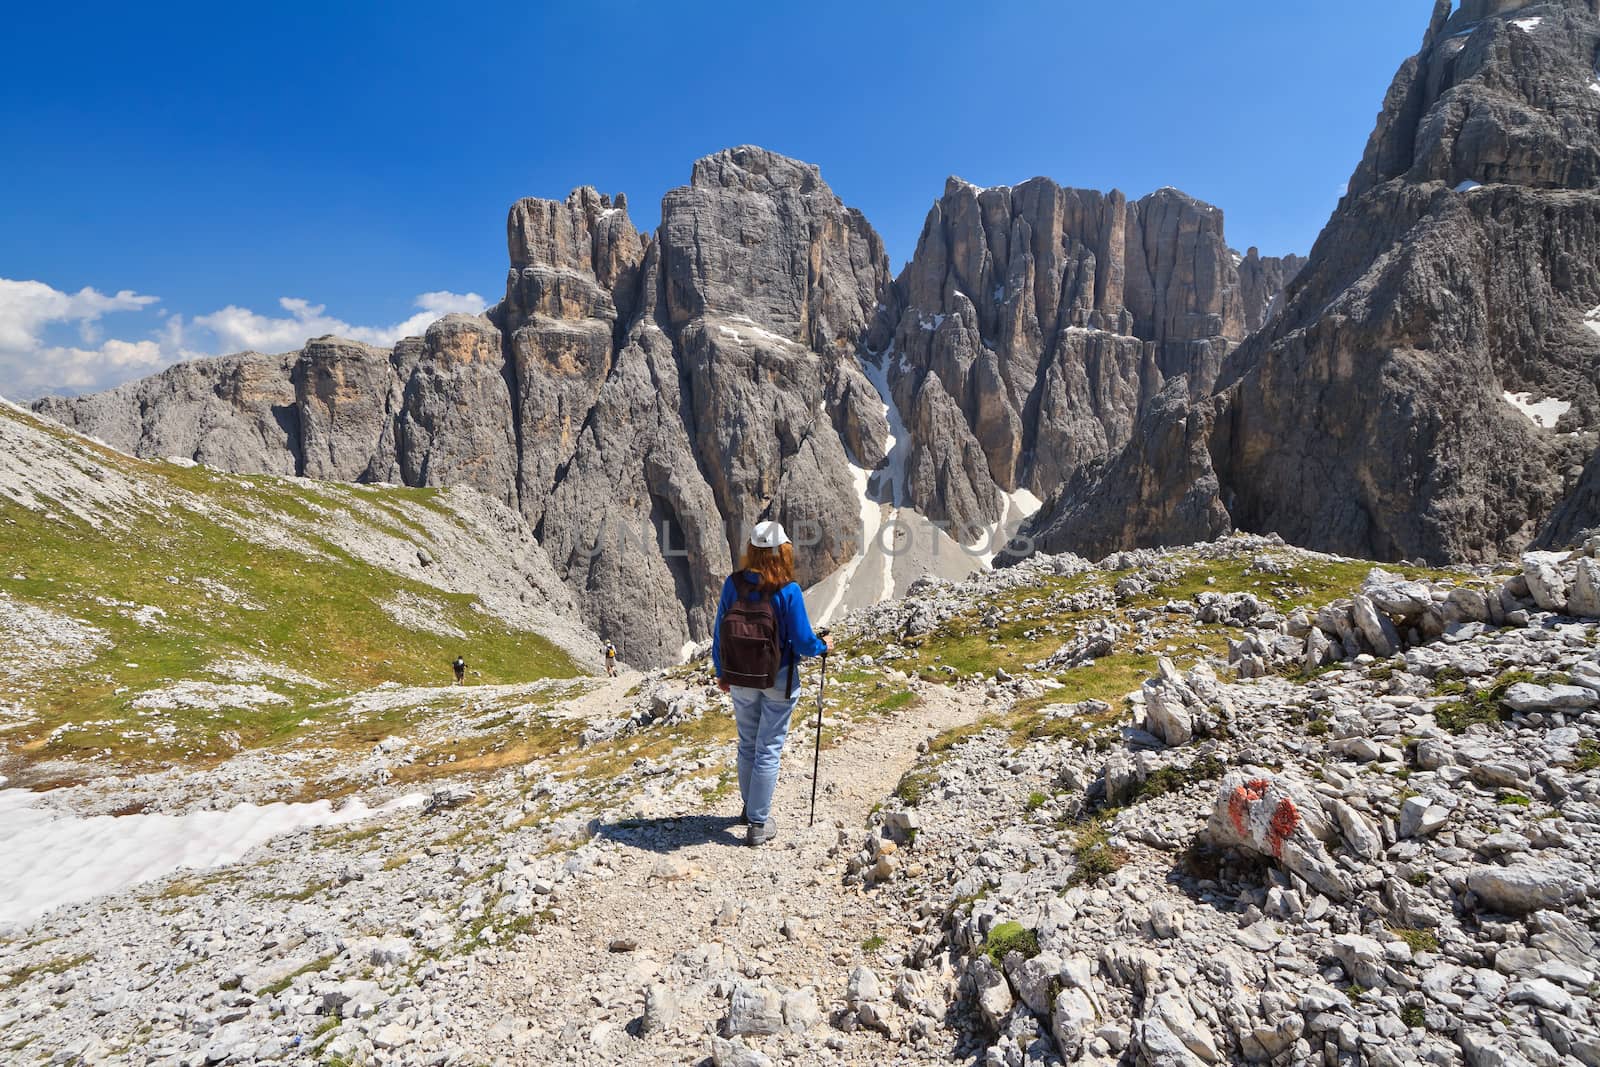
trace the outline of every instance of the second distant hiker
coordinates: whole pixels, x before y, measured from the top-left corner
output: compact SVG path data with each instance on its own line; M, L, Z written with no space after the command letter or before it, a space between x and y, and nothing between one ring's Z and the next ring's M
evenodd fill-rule
M466 668L466 663L463 657L458 655L452 665L454 670L455 684L460 685L464 684Z
M820 655L831 646L831 639L817 636L810 623L800 587L794 581L793 547L781 524L768 521L755 526L739 569L724 582L715 626L712 656L720 688L732 695L738 732L738 778L749 844L756 845L771 840L777 830L770 814L781 754L799 692L798 659Z
M611 677L616 677L617 671L617 651L614 643L607 641L604 648L604 654L607 674Z

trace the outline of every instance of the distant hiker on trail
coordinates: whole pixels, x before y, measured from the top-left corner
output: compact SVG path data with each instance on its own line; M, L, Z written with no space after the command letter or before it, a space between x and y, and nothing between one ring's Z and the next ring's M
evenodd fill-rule
M617 673L617 651L614 644L608 641L605 646L604 651L607 674L611 677L616 677Z
M453 664L455 680L455 684L460 685L464 684L464 680L466 668L466 661L459 654Z
M772 839L776 832L770 809L777 781L780 757L799 692L798 659L822 655L833 643L813 633L800 588L794 581L793 545L780 523L768 521L756 525L738 571L724 582L715 626L712 656L720 688L732 695L738 732L738 777L748 844L759 845Z

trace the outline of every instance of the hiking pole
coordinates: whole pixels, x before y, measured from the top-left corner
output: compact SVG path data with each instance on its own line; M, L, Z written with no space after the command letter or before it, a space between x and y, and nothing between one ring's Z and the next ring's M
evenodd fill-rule
M817 790L820 767L820 752L822 741L823 706L826 676L826 668L828 651L825 646L821 659L817 706L816 743L814 753L814 764L809 826L814 827ZM824 628L816 632L825 639L829 634L829 630Z

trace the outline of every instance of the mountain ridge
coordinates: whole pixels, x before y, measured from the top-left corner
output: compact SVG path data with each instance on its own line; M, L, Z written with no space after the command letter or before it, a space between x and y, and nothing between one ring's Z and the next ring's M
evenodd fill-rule
M951 178L912 261L894 278L881 240L862 214L833 195L815 166L742 145L697 160L688 185L665 194L658 230L640 235L627 215L627 199L579 186L563 200L519 199L508 212L506 296L482 316L451 315L387 350L325 336L288 355L243 354L183 364L99 395L38 400L33 409L141 456L177 455L222 468L344 481L469 485L521 511L580 602L583 617L636 663L667 663L709 636L717 591L749 524L772 517L813 535L798 539L798 578L809 586L868 554L864 538L899 516L934 553L997 540L1018 492L1042 498L1060 477L1126 441L1139 405L1175 368L1210 375L1244 334L1248 299L1261 317L1294 265L1229 250L1220 211L1168 188L1131 203L1121 194L1067 189L1046 178L982 191ZM887 477L891 404L906 428L904 474ZM887 593L914 582L923 564L885 564ZM1015 218L987 234L982 214L1015 197ZM943 274L949 247L973 250L972 271ZM1248 298L1237 269L1247 261L1253 272ZM1096 204L1097 221L1070 205ZM1038 411L1047 446L1034 442ZM899 363L883 355L898 340Z
M1293 544L1378 559L1488 560L1539 544L1573 543L1600 521L1583 469L1592 464L1600 421L1600 336L1588 325L1600 300L1600 21L1591 0L1472 4L1455 12L1440 0L1418 53L1401 65L1348 191L1285 296L1282 313L1229 354L1213 392L1193 398L1192 417L1203 423L1208 446L1195 456L1232 528L1279 533ZM1046 551L1075 543L1093 516L1122 495L1122 487L1105 478L1076 485L1035 517L1032 533ZM1157 544L1189 532L1157 526L1110 531L1125 544ZM1168 478L1150 491L1152 499L1188 493L1190 480ZM1547 426L1528 413L1529 401L1548 399L1557 415Z

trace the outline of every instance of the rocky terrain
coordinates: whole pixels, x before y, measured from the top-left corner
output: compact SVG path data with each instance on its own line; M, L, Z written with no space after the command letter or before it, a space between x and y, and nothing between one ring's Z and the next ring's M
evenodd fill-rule
M1127 547L1184 540L1195 507L1174 505L1202 477L1237 529L1277 532L1295 544L1380 559L1492 559L1535 540L1566 546L1598 523L1590 469L1596 441L1596 371L1600 364L1600 95L1596 64L1600 22L1592 0L1452 4L1439 0L1419 53L1401 66L1347 193L1283 298L1281 314L1229 354L1212 396L1197 392L1190 414L1162 405L1148 415L1155 424L1133 434L1132 453L1182 414L1207 444L1186 462L1169 461L1143 493L1153 510L1178 516L1170 533L1138 516L1124 531L1095 529L1098 500L1122 500L1128 489L1110 462L1102 479L1064 491L1035 519L1034 539L1049 551L1105 534Z
M779 798L780 842L764 850L740 847L732 820L730 717L701 665L619 680L455 689L456 708L396 727L371 749L398 777L372 777L340 826L289 828L219 869L175 872L13 922L0 935L0 1047L20 1063L838 1063L1322 1063L1543 1064L1600 1062L1594 964L1600 885L1593 858L1600 819L1600 561L1585 553L1529 555L1510 568L1392 569L1240 536L1178 550L1038 558L958 583L926 578L904 598L847 617L829 673L818 825L807 827L812 725L791 738ZM419 789L401 776L430 728L500 737L505 761L463 765ZM44 795L57 840L156 780L137 774ZM214 772L160 782L174 814L204 806L208 789L264 755L241 754ZM294 744L263 754L292 761Z
M509 213L506 297L482 316L449 316L389 351L323 337L297 353L202 360L102 395L0 410L0 1060L44 1064L651 1064L1292 1065L1600 1066L1600 548L1595 426L1600 413L1600 0L1439 0L1421 50L1399 72L1348 193L1307 261L1230 252L1218 210L1167 188L1137 201L1037 180L986 190L951 179L898 278L871 226L807 165L749 146L705 157L643 235L619 195L520 200ZM703 657L717 586L748 523L770 516L797 533L809 607L836 636L824 691L813 663L785 756L772 846L740 846L732 717ZM652 672L597 679L602 637Z
M415 490L224 474L183 462L147 462L115 452L10 406L0 406L0 531L7 549L0 571L0 774L30 788L82 781L123 767L192 769L289 740L313 740L289 772L276 768L267 795L280 800L312 787L343 750L406 720L404 699L369 707L350 698L378 686L431 686L450 679L450 661L465 654L475 682L518 685L599 668L599 638L575 621L576 606L518 513L470 489ZM127 802L163 804L157 789Z
M1594 559L1532 556L1505 582L1469 572L1414 581L1373 569L1355 596L1297 609L1313 557L1267 549L1244 570L1258 580L1160 603L1175 561L1171 554L1127 553L1107 559L1115 602L1136 606L1108 629L1105 610L1089 611L1079 632L1159 653L1158 669L1123 701L1024 699L963 742L935 748L898 788L902 808L881 812L850 865L860 879L899 904L908 924L928 914L947 917L910 944L910 970L958 984L963 1022L988 1063L1102 1062L1176 1063L1595 1063L1600 1055L1594 996L1597 874L1592 859L1600 785ZM1052 609L1081 607L1086 590L1044 592L1025 579L1010 611L989 610L989 625L1052 629ZM1245 633L1229 640L1230 672L1219 659L1180 669L1186 619L1218 620ZM959 590L929 589L922 604L880 614L882 632L902 634L964 611ZM921 1006L914 1003L891 1022L914 1027ZM1025 676L992 687L1027 692L1036 682ZM1095 648L1068 643L1073 663Z
M451 315L387 351L329 336L287 355L246 354L188 363L101 395L38 401L36 411L144 458L184 457L224 471L415 486L469 486L520 511L580 606L584 620L637 664L668 664L708 637L717 593L750 524L777 517L797 535L802 583L835 582L820 598L844 611L901 591L928 569L956 578L989 559L1059 481L1127 442L1141 405L1177 373L1205 392L1229 350L1266 319L1298 263L1229 252L1219 210L1167 189L1138 201L1038 180L984 191L954 179L933 209L916 254L897 280L871 224L831 192L816 167L745 145L696 161L688 184L664 197L658 232L640 235L628 217L626 198L580 187L563 200L522 199L509 212L506 296L482 316Z

